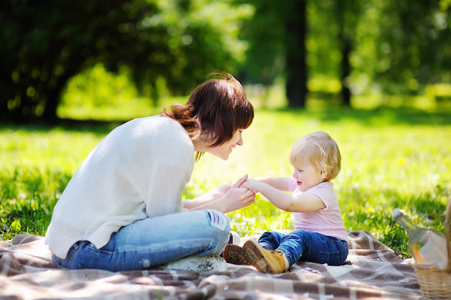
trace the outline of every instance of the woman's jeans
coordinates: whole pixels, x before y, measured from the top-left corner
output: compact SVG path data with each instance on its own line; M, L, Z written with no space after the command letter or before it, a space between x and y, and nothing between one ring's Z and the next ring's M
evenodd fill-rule
M228 218L223 214L214 210L200 210L143 219L121 228L118 232L112 234L109 242L103 247L98 249L88 241L79 241L70 248L66 259L61 259L53 255L53 262L70 269L100 269L112 271L140 270L169 263L191 255L201 256L212 255L220 255L229 239L230 227Z
M273 231L263 233L257 242L264 248L270 250L283 250L289 262L290 267L299 260L332 265L341 265L346 261L349 251L348 243L337 238L326 236L322 234L300 230L295 230L287 235L282 233Z

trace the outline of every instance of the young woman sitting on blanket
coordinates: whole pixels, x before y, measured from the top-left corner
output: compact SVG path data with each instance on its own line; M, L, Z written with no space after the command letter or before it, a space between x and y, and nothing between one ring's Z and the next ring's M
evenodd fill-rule
M115 271L139 270L166 264L190 256L220 255L229 240L230 231L229 220L224 214L247 206L254 202L255 194L247 189L239 187L248 177L241 178L233 185L223 185L195 199L182 201L182 194L191 176L195 162L205 151L226 161L235 147L243 145L242 132L251 125L254 115L253 107L247 98L240 83L229 74L223 74L218 78L212 78L196 88L185 105L173 105L170 111L165 110L159 115L136 119L119 126L107 135L85 159L66 187L54 209L51 222L46 234L46 242L53 254L53 261L61 266L73 269L87 268Z

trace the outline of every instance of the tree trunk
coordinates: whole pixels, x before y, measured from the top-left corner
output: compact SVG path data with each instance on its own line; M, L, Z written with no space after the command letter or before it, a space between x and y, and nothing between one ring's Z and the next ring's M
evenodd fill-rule
M57 81L56 86L48 91L47 99L45 103L45 109L41 119L45 122L52 124L56 123L58 119L57 114L57 109L60 102L60 98L62 95L62 91L67 83L72 76L65 74L56 79Z
M286 96L291 107L305 108L307 92L307 77L306 48L305 41L306 43L307 25L306 11L307 1L291 1L289 2L285 2L293 5L287 5L287 20L285 24L286 34Z
M342 47L341 49L342 55L340 75L341 87L341 93L340 91L343 106L347 107L351 107L351 92L349 86L349 82L348 78L351 72L351 67L349 58L352 48L351 40L345 36L341 34L341 43Z

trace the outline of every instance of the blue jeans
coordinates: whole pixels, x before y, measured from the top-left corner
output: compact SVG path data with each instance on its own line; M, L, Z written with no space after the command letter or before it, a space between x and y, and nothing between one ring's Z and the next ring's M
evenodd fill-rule
M335 266L343 264L346 260L349 252L348 243L337 238L323 235L323 234L301 230L295 230L287 235L282 233L273 231L263 233L257 242L264 248L270 250L281 250L285 253L289 263L289 268L299 260L324 264L325 263Z
M59 265L71 269L99 269L113 271L141 270L169 263L191 255L201 256L212 255L220 255L229 239L230 227L228 218L223 214L214 210L200 210L143 219L126 226L111 235L110 241L103 247L98 249L88 241L79 241L70 248L66 259L61 259L53 255L53 261Z

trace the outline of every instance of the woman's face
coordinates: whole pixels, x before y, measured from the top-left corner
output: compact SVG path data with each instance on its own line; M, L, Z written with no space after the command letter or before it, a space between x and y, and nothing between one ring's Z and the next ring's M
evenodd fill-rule
M235 147L238 146L242 146L243 144L242 134L243 130L240 130L242 129L236 131L231 139L223 144L218 146L210 147L208 147L205 151L220 158L224 160L228 159L230 154Z

